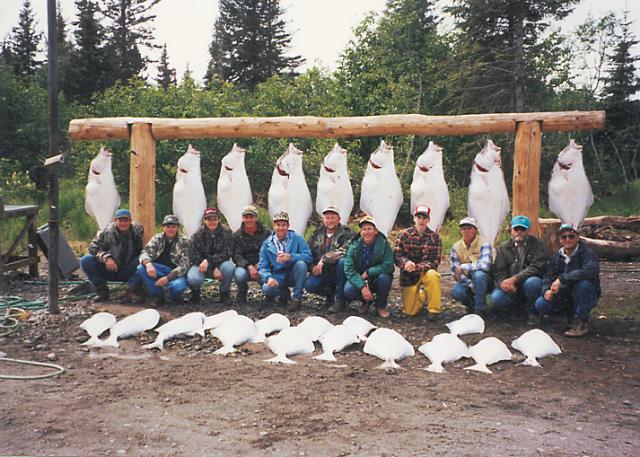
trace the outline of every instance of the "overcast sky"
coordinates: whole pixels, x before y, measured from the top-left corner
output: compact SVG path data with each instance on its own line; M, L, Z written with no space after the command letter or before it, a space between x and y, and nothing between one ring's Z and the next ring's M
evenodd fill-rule
M293 36L291 52L307 59L303 69L316 65L325 67L331 70L335 69L340 55L353 35L353 28L371 11L382 12L387 0L280 0L286 11L285 18L288 23L288 30ZM208 61L208 47L213 23L218 13L216 0L164 0L153 9L157 17L155 22L156 40L158 44L167 44L170 62L175 67L180 78L188 64L196 80L201 80L204 75ZM640 0L583 0L571 16L561 23L563 29L572 30L590 14L597 17L608 11L623 11L627 5L634 23L632 29L636 37L640 39ZM24 0L0 0L0 39L4 38L18 22L18 15ZM31 0L40 31L46 30L46 0ZM59 0L63 14L69 25L76 13L74 0ZM151 67L149 73L154 76L157 70ZM635 54L640 54L640 46L636 46Z

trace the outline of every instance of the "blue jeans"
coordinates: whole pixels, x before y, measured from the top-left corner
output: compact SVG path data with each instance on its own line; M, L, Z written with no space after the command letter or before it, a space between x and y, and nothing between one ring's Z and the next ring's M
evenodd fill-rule
M487 273L478 269L477 271L472 272L471 280L473 288L466 284L459 282L455 284L450 293L453 299L460 302L469 309L472 309L476 312L483 312L486 307L486 296L490 286L491 280L491 276Z
M136 270L139 263L137 257L131 260L128 264L122 265L118 265L118 270L114 272L108 271L105 265L101 262L93 255L87 254L80 259L80 264L82 269L91 283L97 287L105 285L108 281L115 282L126 282L130 288L138 285L142 282L136 274Z
M502 290L497 283L491 295L491 302L495 309L503 311L513 307L519 302L525 301L527 305L527 310L533 310L535 301L541 294L542 281L541 278L533 276L528 278L521 284L517 288L517 292L514 294L508 293Z
M369 281L369 286L371 291L374 295L375 303L375 307L379 309L385 308L387 305L387 301L392 282L392 275L384 273L378 276L373 282ZM346 299L350 301L357 300L363 301L361 290L356 288L347 280L344 287L344 295Z
M235 267L234 271L233 276L236 282L239 292L246 292L248 289L248 283L250 279L250 276L247 268L241 267ZM256 281L262 285L262 281L259 275Z
M155 281L169 274L173 269L168 266L157 263L153 263L157 273L157 278L151 278L147 273L145 265L139 265L137 268L137 274L145 284L150 295L155 296L159 296L163 295L163 288L156 286ZM168 282L167 287L166 285L172 299L179 299L184 291L187 287L187 281L184 275Z
M335 266L335 271L333 270L329 273L323 273L319 275L315 275L311 274L307 279L304 287L308 292L318 294L326 293L327 294L335 294L336 301L340 302L344 302L344 287L345 283L344 266L344 259L340 258Z
M293 298L297 300L302 300L303 288L306 278L308 270L307 264L303 261L299 259L293 266L285 276L284 280L278 280L278 286L274 287L270 287L266 282L262 286L262 291L265 296L270 297L278 297L283 293L285 288L293 287Z
M566 310L572 312L574 317L583 321L587 321L591 310L596 306L598 299L597 293L595 287L591 281L587 280L581 280L570 286L566 286L561 289L559 293L554 296L551 301L546 300L544 296L540 296L535 303L535 309L538 314L545 315L555 313L559 313Z
M222 279L220 283L219 293L229 293L230 287L234 272L235 266L231 260L228 260L221 263L218 267L222 274ZM205 273L199 272L199 265L194 265L189 270L187 274L187 283L191 289L200 289L204 281L206 276L212 277L212 269L208 269Z

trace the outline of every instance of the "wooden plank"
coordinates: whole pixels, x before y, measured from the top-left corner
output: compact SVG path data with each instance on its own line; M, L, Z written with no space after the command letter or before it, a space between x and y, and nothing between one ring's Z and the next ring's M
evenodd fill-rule
M148 123L134 123L131 127L131 153L130 174L130 191L129 202L133 220L142 223L144 227L144 239L145 243L153 236L155 229L156 191L156 142L152 133L152 126Z
M129 139L128 125L140 123L152 124L153 137L157 140L172 139L263 137L284 138L307 137L330 138L396 135L467 135L515 132L519 122L542 122L543 131L570 131L603 129L605 124L605 111L570 111L566 112L506 113L442 116L431 116L416 114L404 114L358 117L343 117L329 118L308 116L260 118L252 117L176 119L166 118L134 118L130 117L110 118L75 119L70 122L69 133L73 140Z
M531 224L530 233L539 237L539 201L540 179L540 170L542 139L542 124L538 121L526 121L517 123L514 153L514 163L512 193L512 215L524 215L530 218Z

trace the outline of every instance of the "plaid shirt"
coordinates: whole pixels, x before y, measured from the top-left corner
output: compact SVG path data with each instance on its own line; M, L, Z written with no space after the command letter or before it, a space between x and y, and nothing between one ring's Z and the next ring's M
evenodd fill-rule
M402 232L396 241L394 251L395 263L401 269L400 278L400 286L407 286L414 285L419 279L421 273L432 269L436 270L441 262L442 252L442 243L438 234L428 228L421 234L417 231L415 227L410 227ZM403 269L405 263L410 260L416 264L416 271L412 272L408 272Z
M490 243L484 243L480 248L480 255L478 261L467 263L461 263L460 259L454 245L452 248L450 256L452 273L455 274L457 267L461 265L463 274L459 282L466 285L470 285L471 281L470 277L472 272L480 270L482 271L489 272L491 268L492 260L492 251Z

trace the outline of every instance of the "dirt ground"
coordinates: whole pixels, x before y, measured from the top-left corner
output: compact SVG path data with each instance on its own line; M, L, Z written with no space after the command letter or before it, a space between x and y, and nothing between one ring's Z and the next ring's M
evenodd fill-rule
M447 366L445 375L423 371L429 361L419 353L399 363L403 368L392 374L375 368L382 362L363 353L360 345L337 355L338 363L319 362L307 356L295 357L297 365L283 366L263 363L271 354L265 345L246 345L239 354L223 357L211 354L220 344L209 335L167 343L165 352L145 352L140 345L153 340L153 332L122 342L120 351L87 350L79 344L88 338L78 325L95 311L106 310L123 317L142 308L112 303L97 306L89 301L62 301L62 314L36 313L13 334L0 339L0 350L10 357L47 362L49 356L67 369L63 375L38 381L0 381L0 455L56 455L201 456L221 455L434 456L640 456L640 340L638 314L640 295L640 264L602 264L603 297L594 315L590 337L574 340L563 337L564 318L551 322L544 327L564 351L562 355L542 359L543 368L523 367L506 361L492 366L493 375L462 370L471 363L465 360ZM446 329L444 323L463 315L463 309L445 297L443 307L446 315L441 322L430 323L423 314L412 319L401 315L398 295L391 297L392 318L384 321L370 315L373 324L394 328L416 347ZM487 322L485 334L462 337L470 345L485 336L497 336L508 344L527 329L522 315ZM20 295L29 299L46 296L46 287L12 279L0 295ZM303 311L290 316L293 325L311 314L323 315L336 324L348 315L327 315L320 300L308 299ZM168 306L160 310L164 320L198 308L209 315L222 310L209 296L202 306ZM256 309L254 302L234 309L253 318L264 317L278 308ZM24 374L36 371L2 362L1 374ZM451 288L451 278L443 276L443 298Z

